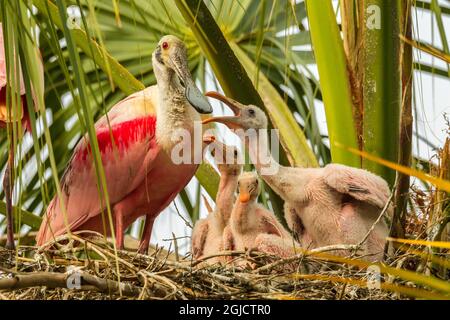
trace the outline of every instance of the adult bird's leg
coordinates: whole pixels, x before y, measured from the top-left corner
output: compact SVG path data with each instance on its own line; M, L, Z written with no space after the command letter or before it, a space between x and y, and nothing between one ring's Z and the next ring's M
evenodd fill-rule
M115 215L115 231L116 243L116 247L119 251L124 249L124 238L123 219L123 211L119 209L121 208L115 208L118 209Z
M143 233L140 243L139 247L138 252L142 254L147 254L150 242L152 229L153 229L153 222L154 224L155 217L150 215L146 215Z
M8 160L3 181L3 188L5 192L6 204L7 228L7 235L6 248L10 250L15 250L14 235L14 228L12 206L12 182L11 184L12 176L12 171L14 164L14 150L11 145L9 152Z

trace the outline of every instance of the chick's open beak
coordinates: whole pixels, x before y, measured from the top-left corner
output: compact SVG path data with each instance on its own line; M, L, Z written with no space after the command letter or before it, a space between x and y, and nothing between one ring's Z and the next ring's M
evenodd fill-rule
M217 92L207 92L204 96L210 97L223 102L234 112L234 116L213 117L203 120L202 124L207 124L213 122L217 122L222 123L228 126L233 129L236 128L240 128L240 118L242 107L240 103Z

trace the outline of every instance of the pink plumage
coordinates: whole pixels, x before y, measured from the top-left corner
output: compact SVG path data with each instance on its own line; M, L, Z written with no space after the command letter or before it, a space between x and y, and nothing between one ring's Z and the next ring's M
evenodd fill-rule
M180 39L170 35L162 38L152 56L153 69L158 84L131 95L117 104L95 124L96 138L98 143L105 175L108 200L111 208L117 248L123 248L124 232L138 217L146 216L139 252L147 252L154 220L187 184L193 176L198 166L193 160L201 155L202 150L195 149L190 163L176 164L171 158L172 149L180 142L177 133L180 129L194 137L194 121L201 121L198 112L207 113L212 111L211 106L195 85L188 68L186 47ZM37 245L42 245L52 239L69 231L87 230L99 232L107 236L112 233L107 213L102 184L98 184L98 176L92 155L92 148L86 135L78 144L62 178L61 185L61 195L56 195L49 205L37 237Z
M9 107L6 106L6 87L8 79L4 44L3 29L2 23L0 23L0 127L5 127L7 122L11 122L9 118L10 118L10 110L8 111ZM30 130L29 118L26 103L26 90L20 64L19 65L19 93L21 96L21 101L22 115L21 119L26 129ZM44 89L44 71L43 64L41 63L38 65L39 77L40 80L38 84L40 87L40 93L43 93ZM32 88L32 95L34 104L33 106L36 111L38 107L36 90ZM36 51L38 58L41 58L38 51ZM15 68L14 64L11 68Z
M157 91L155 87L150 87L127 98L113 107L110 112L96 123L95 127L105 173L109 198L113 214L114 223L118 231L116 235L119 245L123 238L123 231L140 216L146 216L148 225L143 239L148 243L153 222L156 217L175 197L186 185L195 173L198 165L175 165L167 153L160 148L156 140L156 116L153 106L156 101ZM72 231L81 230L90 230L102 233L106 230L106 236L111 234L104 205L100 201L96 174L88 138L84 137L78 144L63 176L61 182L62 194L66 215L62 209L62 200L57 195L50 203L37 237L37 245L42 245L53 238L66 233L68 229ZM67 227L63 216L67 216Z

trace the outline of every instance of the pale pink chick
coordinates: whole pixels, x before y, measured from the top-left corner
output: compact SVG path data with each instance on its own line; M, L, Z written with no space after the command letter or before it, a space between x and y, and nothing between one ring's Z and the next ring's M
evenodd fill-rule
M269 151L267 131L267 118L264 112L256 106L245 105L214 92L205 95L224 101L234 112L234 116L210 118L203 123L220 122L225 124L232 129L238 128L246 130L251 129L264 130L255 134L249 141L248 147L251 159L257 170L265 181L285 202L285 217L291 230L297 235L303 247L314 248L331 245L349 244L354 245L359 244L375 223L388 201L390 191L386 182L381 178L364 170L336 164L331 164L323 168L295 168L282 166L273 159ZM373 261L382 259L388 231L387 225L382 218L370 234L367 240L362 246L361 254L368 260ZM392 208L388 207L386 215L392 215ZM348 252L335 252L346 255Z
M235 199L235 194L238 178L242 170L242 166L239 157L239 150L235 147L227 146L217 141L211 142L212 154L215 157L220 174L220 181L216 199L216 209L209 213L207 218L199 220L195 225L192 235L192 250L193 258L196 259L216 254L223 250L223 232L229 220ZM212 264L223 261L220 257L205 260L206 264Z
M302 246L309 248L316 248L330 245L345 244L353 245L358 244L363 240L378 218L389 199L389 188L384 180L364 170L335 164L331 164L321 169L304 169L303 176L304 180L297 180L295 187L291 184L285 183L280 192L288 192L294 188L297 190L296 196L303 200L295 205L291 202L285 202L285 216L288 224L292 231L299 236ZM371 261L382 260L388 231L387 223L382 219L374 228L361 248L360 254L366 259ZM345 251L335 251L334 254L345 255L349 253ZM392 215L392 208L388 207L388 214Z
M229 226L225 229L224 236L224 249L236 251L256 250L283 257L290 256L294 252L289 248L294 246L294 241L290 235L272 213L257 202L261 189L260 183L255 172L245 172L239 178L238 184L239 196L235 203L231 214ZM272 245L272 242L283 243L289 243L286 248L281 249Z

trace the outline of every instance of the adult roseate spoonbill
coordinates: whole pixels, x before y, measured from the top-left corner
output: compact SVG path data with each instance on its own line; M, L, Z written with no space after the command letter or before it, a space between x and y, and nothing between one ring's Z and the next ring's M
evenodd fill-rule
M12 133L12 124L20 119L22 123L22 127L27 130L31 130L26 97L26 91L20 65L19 66L20 71L18 75L19 83L21 110L20 115L12 116L11 106L7 105L7 92L6 88L8 79L7 73L2 23L0 23L0 129L4 128L8 130ZM6 248L12 250L15 248L14 237L12 207L12 188L14 160L14 148L12 140L12 134L10 134L11 139L11 143L8 156L8 160L3 180L3 189L5 193L7 220L7 235ZM40 59L39 68L38 68L40 80L39 84L41 87L39 91L42 95L44 86L44 70ZM35 111L37 108L37 92L32 87L32 95ZM12 66L12 70L16 70L16 66Z
M239 152L237 148L232 146L227 146L214 140L208 142L214 144L211 152L216 159L218 163L217 165L220 173L220 181L216 199L216 207L214 211L210 213L207 218L197 221L192 234L192 248L193 258L197 259L206 256L218 253L223 250L223 245L222 240L224 228L228 223L235 199L235 193L237 185L237 181L243 167L239 160ZM207 264L212 264L221 261L221 258L207 260ZM221 152L214 152L217 148Z
M256 106L250 105L246 106L215 92L209 92L207 96L220 100L232 109L234 116L224 117L216 117L205 120L204 123L215 122L226 124L229 128L256 129L264 129L264 133L259 132L254 139L250 139L248 147L252 161L264 180L280 195L285 202L285 217L289 226L298 237L303 247L318 247L339 244L358 244L365 236L375 222L388 200L390 192L388 185L383 179L367 171L336 164L331 164L323 168L314 169L308 168L294 168L281 166L272 158L268 150L267 118L264 112ZM368 260L377 260L382 259L385 241L388 234L388 229L384 221L380 221L371 233L362 249ZM264 169L269 167L274 174L264 174ZM391 207L387 213L392 214Z
M105 172L108 193L113 213L117 248L123 248L123 234L127 227L140 216L146 216L145 224L139 251L146 252L148 248L154 219L169 204L191 179L198 167L193 160L191 164L175 164L171 157L172 148L180 142L178 138L180 130L185 130L194 138L194 122L200 120L200 116L194 109L201 113L208 113L213 110L206 99L196 87L188 69L186 48L182 41L173 36L164 36L151 56L157 84L130 96L115 105L95 126ZM56 195L50 204L37 237L37 244L42 245L51 239L66 232L68 227L71 231L80 230L90 230L109 234L104 205L99 199L96 182L97 180L87 137L84 137L75 148L74 154L62 178L63 203ZM64 203L67 214L67 224L61 208ZM195 157L197 150L192 146L191 160Z
M272 252L271 246L265 244L266 239L270 239L271 243L276 238L290 240L290 245L293 246L293 240L290 235L272 213L256 202L261 191L261 189L257 174L254 172L245 172L239 177L238 184L239 195L234 205L231 215L229 224L224 233L224 250L236 250L267 249L273 254L278 254L278 251ZM272 238L261 238L260 235L268 235Z

